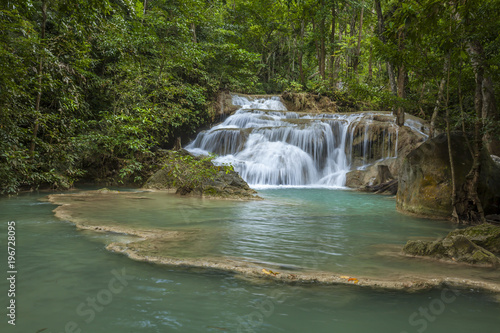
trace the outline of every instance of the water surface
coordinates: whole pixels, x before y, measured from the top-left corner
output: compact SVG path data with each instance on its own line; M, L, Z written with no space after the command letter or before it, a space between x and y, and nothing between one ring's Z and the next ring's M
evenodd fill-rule
M17 327L8 326L4 317L0 325L1 332L34 333L45 328L44 332L64 332L67 324L73 322L83 332L101 333L138 332L416 332L425 328L425 332L497 332L500 308L492 294L461 290L456 297L440 289L417 293L393 292L349 285L329 286L291 286L269 281L250 281L228 274L195 269L180 269L132 261L124 256L106 251L105 244L119 240L124 236L78 230L71 224L55 218L52 212L54 205L37 201L46 194L33 194L0 199L1 224L0 234L6 236L7 220L17 221L18 244ZM162 200L164 209L154 205L160 198L140 199L142 210L133 207L107 206L106 213L95 209L83 213L93 220L103 218L130 224L138 223L167 228L213 230L219 242L208 249L215 255L227 255L294 264L316 264L333 269L355 260L369 265L369 260L355 258L377 244L405 242L399 237L434 236L442 235L453 227L445 223L407 218L393 211L394 202L387 198L324 190L297 190L261 190L266 200L259 202L236 202L172 198ZM108 302L104 297L114 276L113 269L134 278ZM90 319L88 301L99 296L108 303L99 307ZM321 255L315 259L314 243L309 250L305 243L316 241ZM421 308L429 310L431 320L427 320L417 312ZM7 286L3 279L0 285L3 296ZM0 246L5 249L6 239L2 236ZM326 241L336 234L335 242Z

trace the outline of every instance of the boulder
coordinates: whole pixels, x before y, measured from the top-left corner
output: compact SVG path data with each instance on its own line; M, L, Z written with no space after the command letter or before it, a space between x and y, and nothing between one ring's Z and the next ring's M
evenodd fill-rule
M217 173L214 179L207 179L202 185L202 195L211 196L232 199L230 198L241 199L259 199L256 195L256 191L250 188L248 184L244 181L238 173L234 171L227 173L221 171Z
M452 187L447 138L444 133L427 141L411 152L404 159L399 171L399 187L397 195L397 209L402 212L424 217L439 218L451 218L452 208L451 199ZM500 167L494 163L489 155L483 153L481 163L481 172L478 187L478 194L486 214L493 214L500 211ZM466 177L472 165L473 158L468 149L464 136L460 133L453 133L451 144L455 167L455 179L458 196L464 196L463 187Z
M320 94L304 93L289 92L285 92L281 95L281 99L288 111L302 112L317 113L336 113L336 104L329 98Z
M346 175L346 186L352 188L362 188L368 186L378 185L394 179L395 178L390 170L395 170L396 159L390 159L388 160L381 161L362 169L358 169L350 171Z
M404 246L402 252L407 255L427 257L455 262L462 262L470 264L479 265L496 266L500 264L500 259L492 252L499 253L500 237L500 227L485 224L465 229L461 229L450 232L446 237L433 241L424 241L420 240L410 241Z
M500 254L500 226L485 223L480 225L475 226L464 229L459 229L451 232L448 236L456 236L460 235L466 237L474 243L493 253Z
M249 187L247 183L242 179L238 173L227 168L214 165L211 161L205 161L200 157L193 156L187 151L182 149L180 152L169 152L176 155L176 160L167 159L167 163L147 180L143 187L146 189L167 190L175 190L177 194L186 195L196 195L232 199L261 199L255 195L257 192ZM175 168L172 168L172 163L176 163ZM194 160L201 161L201 163L192 162ZM192 173L196 173L194 177Z

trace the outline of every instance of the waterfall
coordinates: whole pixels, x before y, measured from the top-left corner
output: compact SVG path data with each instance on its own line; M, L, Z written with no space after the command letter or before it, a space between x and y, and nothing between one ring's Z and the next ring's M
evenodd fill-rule
M340 114L302 114L288 111L278 97L255 99L234 95L232 100L233 104L241 106L234 114L226 118L224 122L206 131L199 133L195 140L185 148L194 154L203 154L214 153L218 155L213 163L232 164L237 172L252 186L274 185L342 187L345 185L346 173L356 167L363 167L377 160L396 157L398 134L397 127L392 123L387 123L376 132L374 113Z

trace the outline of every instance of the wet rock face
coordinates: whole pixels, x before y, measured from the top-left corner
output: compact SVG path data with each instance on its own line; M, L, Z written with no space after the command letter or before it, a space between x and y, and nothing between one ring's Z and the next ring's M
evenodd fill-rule
M500 246L500 227L494 226L487 224L481 225L465 229L457 230L451 232L444 238L433 241L423 241L419 240L413 241L408 241L402 250L404 254L415 256L429 257L439 259L456 262L462 262L476 265L499 266L500 260L494 253L499 254Z
M443 134L427 141L411 152L405 158L399 171L399 187L397 197L397 210L414 214L425 217L444 218L451 217L452 208L451 199L452 187L450 165L446 135ZM486 214L494 213L500 211L500 169L486 153L482 158L481 173L478 188L478 193ZM451 143L455 167L455 178L458 195L464 195L462 188L472 164L472 157L463 136L459 134L453 134Z
M222 92L217 96L217 100L211 105L214 115L215 116L220 118L221 117L234 113L238 108L238 106L233 105L232 101L232 97L230 93L228 92Z
M392 159L379 162L367 167L362 170L354 170L347 173L346 178L346 186L353 188L361 188L365 186L369 186L378 185L394 179L393 173L396 168L396 159Z
M425 136L407 126L398 127L394 125L394 120L389 114L376 114L366 121L361 121L353 131L352 157L352 167L357 168L346 174L346 186L353 188L364 188L368 186L378 185L392 179L397 179L402 162L405 156L424 142ZM380 168L382 166L386 166L389 172L394 176L390 179L382 179ZM364 165L363 169L358 168ZM370 166L366 167L367 164L371 164Z

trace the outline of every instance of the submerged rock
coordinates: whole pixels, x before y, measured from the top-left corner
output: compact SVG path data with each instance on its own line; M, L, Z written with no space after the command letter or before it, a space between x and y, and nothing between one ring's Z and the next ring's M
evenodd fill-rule
M410 153L405 158L399 172L399 189L397 195L397 209L402 212L406 212L425 217L444 218L451 218L452 210L451 195L452 189L451 175L447 139L444 133L432 139L427 141ZM478 194L486 214L492 214L500 211L500 168L493 161L489 155L483 154L481 163L481 172L478 187ZM472 164L472 157L468 149L463 135L454 132L451 143L455 167L456 186L459 196L466 195L461 190Z
M494 226L487 224L477 226L453 231L443 238L433 241L424 241L420 240L410 241L404 246L402 252L407 255L427 257L456 262L462 262L470 264L479 265L496 266L500 264L500 259L493 252L500 253L500 227Z

